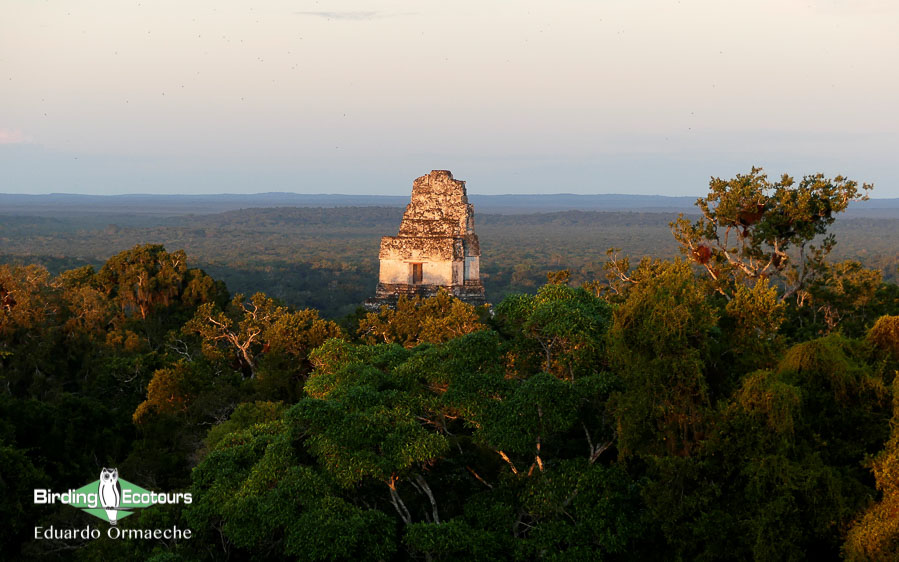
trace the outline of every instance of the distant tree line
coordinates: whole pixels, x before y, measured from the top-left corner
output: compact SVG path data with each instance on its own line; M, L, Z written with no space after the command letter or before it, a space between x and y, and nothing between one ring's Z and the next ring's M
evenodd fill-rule
M187 251L191 267L202 269L215 278L226 282L230 290L249 295L261 291L293 307L318 309L323 316L335 320L353 313L360 303L372 295L377 281L379 237L396 233L403 209L397 208L358 207L354 208L287 208L247 209L211 215L160 217L147 216L33 217L4 216L0 223L0 262L15 265L42 264L53 274L89 264L99 269L111 255L150 242ZM481 268L489 301L497 304L511 294L537 291L551 271L569 269L572 283L578 284L604 278L605 250L613 246L636 261L641 257L674 258L680 246L670 232L671 213L565 211L527 215L494 215L478 212L475 218L483 253ZM899 222L896 218L843 218L827 228L841 240L831 254L831 261L856 260L866 268L880 270L885 281L896 282L899 271L899 251L893 241ZM688 217L691 221L701 216L700 210Z

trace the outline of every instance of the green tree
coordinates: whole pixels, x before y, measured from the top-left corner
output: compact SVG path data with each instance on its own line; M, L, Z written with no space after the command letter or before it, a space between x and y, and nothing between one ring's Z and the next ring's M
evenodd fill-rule
M720 402L705 437L686 457L656 457L649 459L647 483L643 495L653 519L659 523L671 558L698 560L733 559L750 560L800 560L834 558L842 540L842 531L873 493L860 463L880 447L888 427L885 388L858 343L834 335L791 347L775 368L747 375L730 400Z
M884 353L894 361L899 362L899 316L881 316L868 332L866 339L873 345Z
M456 298L442 288L434 296L426 298L418 296L411 298L401 295L394 309L382 307L380 311L367 313L359 324L358 332L365 343L398 343L408 348L414 347L422 343L440 343L485 328L481 321L481 316L475 307Z
M527 365L529 350L540 349L541 369L558 377L571 380L601 370L604 357L604 336L611 319L611 309L607 303L583 288L573 288L562 282L543 285L535 295L514 295L506 298L496 307L496 320L501 330L519 343L514 352L516 361Z
M344 559L381 560L389 558L396 551L391 520L378 510L358 507L340 498L332 481L313 467L303 466L303 451L296 448L294 433L280 420L256 425L222 439L194 471L192 490L196 499L185 515L198 534L195 542L214 546L213 558L226 556L234 549L240 549L250 557L253 553L266 552L268 557L285 557L308 561Z
M613 369L621 378L623 389L613 397L618 429L619 446L625 454L689 455L705 433L706 418L712 399L706 366L717 330L718 312L708 303L706 291L686 262L678 261L653 268L651 276L639 271L635 276L638 280L629 290L626 301L615 310L613 323L609 333L609 354Z
M889 311L879 297L882 286L882 271L864 268L860 262L849 260L841 262L824 264L820 275L809 283L806 288L798 293L799 298L788 310L791 329L797 339L820 336L835 331L855 337L863 335L877 317Z
M735 382L737 378L756 369L772 367L778 360L784 349L786 342L781 330L786 318L786 305L779 299L776 288L771 285L766 278L751 287L742 285L736 287L732 298L726 303L719 323L722 333L718 346L722 348L722 360L729 363L729 381Z
M49 272L41 266L18 266L0 265L0 381L7 392L17 396L40 396L59 389L52 377L53 373L64 371L65 355L60 353L62 333L57 323L64 318L65 308L52 284Z
M127 316L137 316L146 321L157 309L166 309L168 316L172 316L178 307L193 309L198 305L205 302L222 304L227 295L223 284L213 280L200 270L188 268L188 257L182 249L169 254L162 245L154 244L140 245L111 257L96 275L95 284L117 304L123 314ZM174 318L183 322L186 318L174 314Z
M137 245L131 250L116 255L110 258L98 274L98 280L109 296L115 297L124 312L135 311L145 320L155 307L170 305L181 290L184 277L187 272L187 256L182 250L169 254L162 245Z
M269 353L290 357L301 366L309 352L327 339L341 336L340 328L333 322L321 319L315 310L292 311L262 293L257 293L247 301L242 294L235 295L229 306L222 310L213 303L205 303L198 308L193 318L184 325L183 332L190 334L198 334L201 338L204 351L212 360L230 356L237 360L242 370L251 378L256 378L258 363L263 355Z
M37 517L38 508L29 500L35 489L49 484L46 474L34 465L27 452L4 443L0 436L0 556L6 559L15 559L22 555L19 546L33 539L33 530L28 523Z
M877 487L883 496L878 501L867 507L853 524L847 535L843 550L845 557L852 561L889 561L899 559L899 519L896 515L899 510L899 379L895 379L892 387L893 403L892 432L885 448L872 460L871 465Z
M764 278L778 278L784 285L783 299L795 295L826 270L826 258L836 243L835 236L826 233L838 213L843 212L852 201L867 199L866 192L874 187L868 183L858 187L858 183L840 176L830 179L820 174L804 176L797 184L792 177L784 174L779 181L771 182L760 168L752 168L751 173L728 180L712 178L709 185L709 194L695 202L703 217L692 223L681 215L670 227L684 254L702 267L717 284L717 289L727 296L732 294L733 283L753 283ZM812 241L823 236L821 242L815 246Z

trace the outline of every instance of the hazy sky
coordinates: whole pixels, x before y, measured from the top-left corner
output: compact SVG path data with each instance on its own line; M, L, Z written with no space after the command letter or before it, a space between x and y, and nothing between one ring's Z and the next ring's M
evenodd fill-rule
M839 173L876 184L874 197L899 197L899 3L892 0L745 0L363 1L319 2L195 0L91 1L0 0L0 192L161 193L274 192L408 194L412 179L433 169L451 169L475 193L625 193L699 195L712 175L730 177L759 164L772 174Z

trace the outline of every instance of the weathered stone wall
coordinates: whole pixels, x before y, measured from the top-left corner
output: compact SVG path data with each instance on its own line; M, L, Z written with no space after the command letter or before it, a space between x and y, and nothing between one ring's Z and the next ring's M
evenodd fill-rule
M422 262L423 261L450 261L464 258L464 250L462 241L451 237L420 237L404 236L388 237L382 237L379 259L392 259Z
M465 257L464 266L464 274L462 279L479 279L479 256L469 256Z
M473 207L468 201L464 181L455 180L450 172L445 170L435 170L414 180L411 201L407 206L398 233L398 237L463 237L467 235L474 236Z
M405 229L410 235L423 236L443 235L458 236L473 233L473 207L469 204L464 181L456 180L448 170L435 170L414 180L411 200L406 209L400 231L402 235ZM451 228L451 232L446 232L444 224L455 223Z
M381 283L390 284L412 284L412 263L422 263L422 284L431 284L445 286L462 283L463 275L461 262L446 261L432 262L420 262L391 259L381 259L380 264L380 272L379 279Z

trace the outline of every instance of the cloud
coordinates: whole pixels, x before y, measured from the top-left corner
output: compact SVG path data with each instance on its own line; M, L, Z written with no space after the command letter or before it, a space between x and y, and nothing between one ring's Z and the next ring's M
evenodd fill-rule
M404 13L394 13L374 11L296 11L295 14L299 15L317 17L333 20L356 21L368 21L383 18L410 15L416 15L412 12Z
M9 144L22 144L28 142L28 140L19 130L0 129L0 145Z
M846 14L862 15L865 14L882 14L895 12L897 6L893 0L859 0L849 3L839 0L824 0L810 6L823 11L838 12Z
M295 14L301 15L340 20L359 21L376 19L385 15L382 12L372 11L344 11L340 12L324 11L299 11Z

